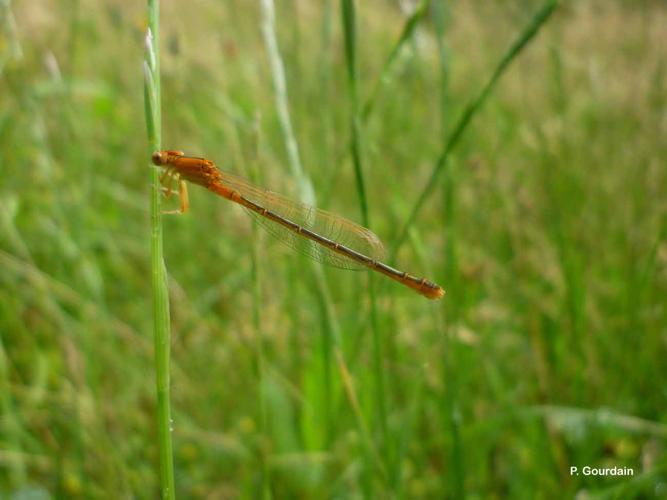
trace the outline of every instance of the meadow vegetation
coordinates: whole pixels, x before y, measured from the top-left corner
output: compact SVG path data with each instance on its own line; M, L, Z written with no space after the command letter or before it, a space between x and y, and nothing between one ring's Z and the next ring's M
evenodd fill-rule
M431 302L386 279L314 265L261 231L241 209L197 187L190 188L190 212L163 218L164 247L171 312L172 412L176 493L183 498L561 498L657 498L667 496L667 139L667 9L662 1L565 1L506 71L455 147L392 261L400 268L439 282L448 292L441 301ZM0 52L0 498L154 498L159 486L151 305L149 200L151 175L143 103L145 7L142 3L69 0L2 3ZM166 1L161 6L162 145L212 159L224 169L369 226L393 250L454 126L507 51L546 2L535 0L431 2L385 73L383 68L407 23L414 3L383 0L355 1L354 69L349 63L340 1L276 1L275 31L284 67L289 112L302 172L287 149L262 28L261 1ZM631 478L570 476L570 466L633 467ZM359 203L359 174L365 183L364 203Z

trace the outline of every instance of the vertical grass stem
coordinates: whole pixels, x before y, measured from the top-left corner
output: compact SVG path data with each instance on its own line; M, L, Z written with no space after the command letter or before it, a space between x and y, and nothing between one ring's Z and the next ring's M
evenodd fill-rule
M362 118L358 87L356 25L356 17L354 0L341 0L341 10L347 71L348 93L350 105L350 131L351 137L350 148L354 169L361 214L362 224L370 228L370 223L368 205L362 161ZM384 448L386 461L391 463L391 451L388 446L387 400L384 370L384 347L379 329L374 277L369 275L369 289L371 324L373 343L373 364L375 399L377 418L381 439L381 448Z
M153 304L154 349L156 378L158 441L159 450L160 492L163 499L175 499L172 442L172 426L170 408L170 325L169 302L166 269L164 264L159 171L151 165L151 199L150 203L151 245L151 269ZM144 81L145 113L149 142L148 158L152 152L161 150L161 106L159 51L159 0L148 0L149 27L146 38L146 59L144 63Z

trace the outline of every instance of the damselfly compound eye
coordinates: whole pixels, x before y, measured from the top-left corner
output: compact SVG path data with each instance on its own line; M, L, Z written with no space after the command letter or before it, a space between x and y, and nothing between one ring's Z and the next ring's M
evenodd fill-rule
M154 152L152 155L152 161L155 165L159 166L163 164L162 159L162 153L158 152Z

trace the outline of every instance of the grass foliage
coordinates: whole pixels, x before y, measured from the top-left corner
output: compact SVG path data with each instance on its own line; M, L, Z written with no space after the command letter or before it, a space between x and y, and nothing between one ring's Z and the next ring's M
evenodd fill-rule
M550 1L462 2L205 0L161 3L161 55L147 65L161 66L162 119L148 127L154 143L146 142L144 107L144 73L146 6L112 2L0 2L0 492L0 496L83 498L156 497L160 489L160 432L154 370L151 218L148 152L161 137L163 146L211 158L222 168L370 226L394 252L397 266L442 283L448 294L435 304L387 280L313 265L258 230L240 209L193 186L189 214L161 218L171 318L171 407L175 492L182 498L562 498L585 492L593 498L664 497L667 478L667 400L661 383L667 376L667 110L667 57L663 48L667 11L660 2L565 1L553 14ZM633 478L570 476L569 466L633 467Z

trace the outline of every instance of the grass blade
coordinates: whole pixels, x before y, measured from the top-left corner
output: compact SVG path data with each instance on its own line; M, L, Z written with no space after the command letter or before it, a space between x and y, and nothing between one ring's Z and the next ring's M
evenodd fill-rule
M271 68L272 80L275 93L275 104L288 158L288 162L292 175L299 185L299 196L304 203L314 205L314 194L312 186L302 167L297 140L293 128L289 110L286 78L284 66L278 45L275 29L275 9L273 0L261 0L262 16L262 32Z
M357 54L356 33L356 17L354 0L341 0L341 12L346 60L348 91L348 97L350 104L350 132L351 136L350 147L354 169L361 214L362 224L370 228L368 205L362 161L362 120L358 90ZM373 364L375 403L381 439L380 448L384 448L383 457L390 464L392 454L388 448L388 427L384 367L385 356L378 321L377 306L374 277L369 272L368 276L373 353ZM378 459L378 454L368 455L372 459ZM362 418L359 413L358 419Z
M298 185L298 193L301 201L310 205L315 205L315 195L310 181L302 166L297 142L292 125L289 110L287 88L284 66L278 45L275 27L275 10L273 0L260 0L262 19L262 33L270 64L275 96L275 103L281 130L288 156L288 161L291 173ZM334 391L331 376L334 367L331 354L334 346L338 344L340 334L324 273L319 262L309 261L314 273L317 285L318 297L322 311L323 332L322 341L322 359L324 387L324 410L326 422L324 433L327 440L332 436Z
M361 151L361 126L359 112L358 83L356 56L356 46L355 9L353 0L341 0L341 10L343 25L349 98L351 105L350 121L351 141L350 145L361 212L362 225L369 227L369 217L365 183L362 166Z
M416 28L427 12L430 4L432 0L423 0L408 18L404 26L400 36L390 53L383 66L380 76L377 81L370 96L363 107L362 117L364 122L366 122L373 110L383 86L389 81L392 69L405 43L410 40Z
M151 269L153 304L153 318L157 403L158 440L160 465L160 492L163 499L175 499L171 426L170 397L170 319L167 281L163 253L163 239L161 213L161 195L158 170L151 165L151 195L150 210L151 232ZM159 0L149 0L148 5L149 28L146 39L146 60L144 64L145 79L144 88L146 120L149 142L149 158L151 153L161 149L161 101L159 51Z
M433 190L440 174L446 165L449 157L473 118L477 113L510 64L533 38L555 10L559 4L559 0L549 0L537 13L508 51L504 55L480 93L468 104L456 125L435 165L430 177L418 198L399 235L393 246L390 256L390 261L394 259L401 245L405 242L409 231L423 205Z

